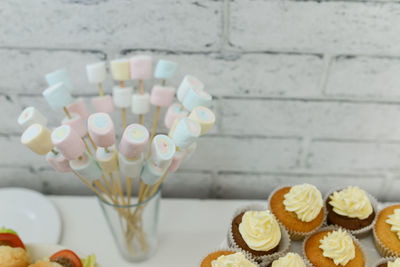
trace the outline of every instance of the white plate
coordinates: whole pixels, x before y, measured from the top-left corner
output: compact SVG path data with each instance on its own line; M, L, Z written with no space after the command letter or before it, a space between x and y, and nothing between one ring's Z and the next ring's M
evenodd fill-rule
M32 262L43 259L44 258L48 258L55 253L61 250L66 249L71 249L59 245L43 244L33 243L29 243L31 244L26 244L26 247L28 251L31 258ZM84 258L88 256L88 254L82 253L78 251L76 251L72 249L80 258ZM98 264L98 267L102 267L102 266Z
M59 213L53 204L43 195L35 191L21 188L2 188L0 191L0 227L4 226L12 229L18 232L18 234L24 243L58 243L61 235L61 221Z

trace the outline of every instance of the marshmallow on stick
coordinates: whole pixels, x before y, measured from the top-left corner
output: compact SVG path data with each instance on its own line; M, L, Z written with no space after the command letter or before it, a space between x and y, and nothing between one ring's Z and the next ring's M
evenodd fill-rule
M128 59L119 59L111 61L111 71L113 79L120 82L120 85L113 88L113 96L114 104L118 107L122 109L122 114L123 130L127 127L126 117L126 108L130 106L131 102L130 100L132 96L132 91L133 91L132 87L128 87L124 88L125 86L124 82L130 80L130 64Z
M54 148L55 153L51 151L46 154L46 159L50 166L51 166L58 172L71 172L72 170L69 163L68 159L65 158L60 152L57 148Z
M30 106L30 107L25 108L21 113L17 121L20 126L24 129L26 129L33 124L37 123L38 124L45 126L47 126L47 118L34 107Z
M120 154L119 155L119 163L120 169L123 174L128 177L139 177L141 172L143 160L143 152L145 149L149 139L149 134L146 128L139 124L130 124L125 130L121 139L119 147Z
M154 139L154 141L151 146L151 156L146 162L143 168L141 177L144 184L149 185L154 185L162 176L168 169L171 163L176 150L176 147L174 143L168 136L164 135L157 135Z
M140 56L135 56L131 58L130 57L129 63L130 61L130 69L131 79L133 80L137 80L139 81L139 85L138 92L139 90L139 95L144 95L143 82L144 80L148 80L152 78L152 58L149 56L142 55ZM143 125L143 114L147 113L146 109L144 109L145 113L138 113L139 115L139 123ZM140 111L140 107L139 109L135 109L135 112L133 111L134 107L132 102L132 112L136 113ZM135 99L136 102L139 99ZM135 95L132 96L135 97Z
M188 116L190 114L184 109L182 109L180 104L179 103L175 103L170 106L169 107L165 115L164 122L165 126L169 129L171 128L175 120L179 120L180 119Z
M117 190L121 198L124 199L122 193L122 187L119 174L118 163L118 153L115 147L115 134L114 125L112 120L110 116L106 113L95 113L90 115L88 119L88 128L89 134L92 138L94 142L98 147L96 153L96 160L98 161L104 172L108 173L111 178L114 189ZM118 183L116 184L112 173L115 171L117 174Z
M105 62L99 62L86 65L86 70L89 83L96 84L99 88L99 96L92 98L92 104L96 112L110 113L114 111L114 104L111 95L104 95L103 85L102 85L106 78L106 66Z
M53 72L49 73L45 75L46 80L49 86L51 86L55 85L59 83L63 83L65 87L66 87L68 91L72 91L72 84L68 75L67 71L65 69L61 69Z
M43 95L51 108L56 111L63 110L69 119L73 119L68 109L67 108L68 105L73 102L72 98L69 92L66 87L63 83L58 83L43 91ZM91 153L89 148L83 136L82 138L82 142L83 140L85 146L89 153Z
M71 113L74 113L79 114L82 119L85 120L89 117L90 114L86 106L85 102L83 98L79 98L67 106L67 110Z
M158 79L163 79L162 85L155 85L153 86L150 98L150 103L156 107L156 111L153 123L150 139L150 145L154 136L156 131L161 107L166 107L170 106L173 100L175 92L175 88L165 86L166 80L173 78L176 72L177 68L177 64L174 62L160 59L158 62L155 70L154 77ZM150 148L149 146L147 157L149 157L150 153Z
M56 153L53 149L54 145L51 141L51 131L44 126L36 123L34 123L27 128L23 133L21 137L21 143L26 146L35 153L40 155L44 155L51 151Z
M195 77L191 75L186 75L183 79L177 91L177 96L178 100L182 103L187 93L191 88L195 88L202 91L204 90L204 85L200 80Z

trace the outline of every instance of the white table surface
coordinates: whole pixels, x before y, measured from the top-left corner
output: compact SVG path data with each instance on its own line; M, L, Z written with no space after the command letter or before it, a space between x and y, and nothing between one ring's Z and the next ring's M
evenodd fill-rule
M219 247L225 238L228 226L231 220L231 216L235 209L243 205L254 204L264 204L260 201L226 200L167 199L162 200L160 209L159 232L159 243L157 252L150 260L141 263L133 264L124 261L118 252L99 205L94 197L79 197L49 196L51 200L59 210L63 221L63 229L60 244L72 249L78 250L85 253L95 253L99 262L106 267L113 266L117 267L134 266L152 267L161 266L165 267L192 266L199 266L200 259L210 251ZM360 240L366 246L369 256L374 260L378 259L378 254L374 248L371 236ZM300 244L294 244L293 251L300 251Z

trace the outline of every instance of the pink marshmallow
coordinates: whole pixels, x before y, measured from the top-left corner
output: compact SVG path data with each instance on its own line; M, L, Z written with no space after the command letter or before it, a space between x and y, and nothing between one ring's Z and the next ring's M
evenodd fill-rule
M91 103L92 101L92 106L93 106L96 112L112 113L114 110L114 103L112 97L109 95L104 95L106 96L101 96L92 98Z
M164 122L166 127L169 129L171 128L175 120L178 119L178 120L184 117L187 117L189 113L185 109L181 109L181 105L177 103L173 103L168 109L165 115Z
M149 56L137 56L133 57L129 60L130 64L131 79L136 80L147 80L152 78L152 58Z
M82 99L84 98L79 98L67 106L68 111L72 113L76 113L80 115L83 120L86 120L90 114L85 104L85 101Z
M87 134L87 130L86 125L84 121L81 117L81 116L75 113L71 113L71 118L65 117L62 121L62 125L69 125L74 131L78 133L81 138Z
M90 115L88 119L88 131L95 144L100 147L107 147L111 146L115 144L115 134L114 125L112 120L110 116L106 113L95 113Z
M175 172L179 167L185 155L185 152L183 151L176 151L176 153L175 153L170 166L169 167L169 172Z
M131 159L135 158L146 149L147 144L149 139L149 134L147 128L139 124L130 124L125 130L122 137L120 142L119 149L120 153L126 157L126 158Z
M80 136L74 131L72 129L69 125L63 125L53 130L51 135L51 139L54 145L62 154L66 159L71 160L77 159L79 157L83 154L85 150L85 146Z
M175 88L171 87L167 87L159 85L154 85L152 89L152 90L150 98L150 103L155 106L166 107L168 107L172 102L174 98L175 92Z
M68 172L72 171L71 167L70 167L68 159L67 159L60 153L59 153L56 155L55 156L53 152L49 152L46 156L46 159L51 166L58 172Z

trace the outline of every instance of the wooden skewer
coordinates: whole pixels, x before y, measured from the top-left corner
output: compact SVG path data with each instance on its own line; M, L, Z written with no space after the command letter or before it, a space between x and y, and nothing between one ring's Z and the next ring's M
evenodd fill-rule
M121 180L119 172L119 170L116 170L117 181L118 187L118 191L122 200L123 204L126 205L127 203L124 196L122 186Z
M95 151L96 149L97 151L97 146L95 144L93 140L89 134L85 135L87 136L91 144Z
M129 206L131 203L131 199L132 187L131 189L132 185L132 179L131 177L127 177L126 180L126 186L127 202Z
M143 80L139 80L139 94L143 95L144 94L143 85ZM139 114L139 122L142 126L144 122L143 119L143 114Z
M63 109L69 119L73 118L71 116L71 115L66 106L64 106Z
M80 175L75 171L73 170L72 172L84 183L94 192L101 198L104 202L109 203L109 201L105 199L101 193L94 187L91 185L89 181L88 181Z
M145 196L145 200L146 199L153 196L156 193L160 186L162 184L168 173L168 168L167 170L157 183L153 186L148 196Z
M126 112L126 108L122 108L122 120L123 126L122 124L123 129L124 131L127 126Z
M103 90L102 83L100 83L98 84L99 88L99 96L102 96L100 97L104 96L104 91Z
M160 106L157 106L152 128L150 139L149 146L148 144L147 160L150 157L151 147L152 142L155 135L155 134L157 127L160 111Z
M51 150L51 151L54 155L58 155L58 152L56 150L55 151L53 147Z
M85 139L84 138L83 136L82 139L82 140L84 144L86 149L91 156L93 156L92 151L90 150L88 145Z
M120 87L124 87L124 81L120 81Z

